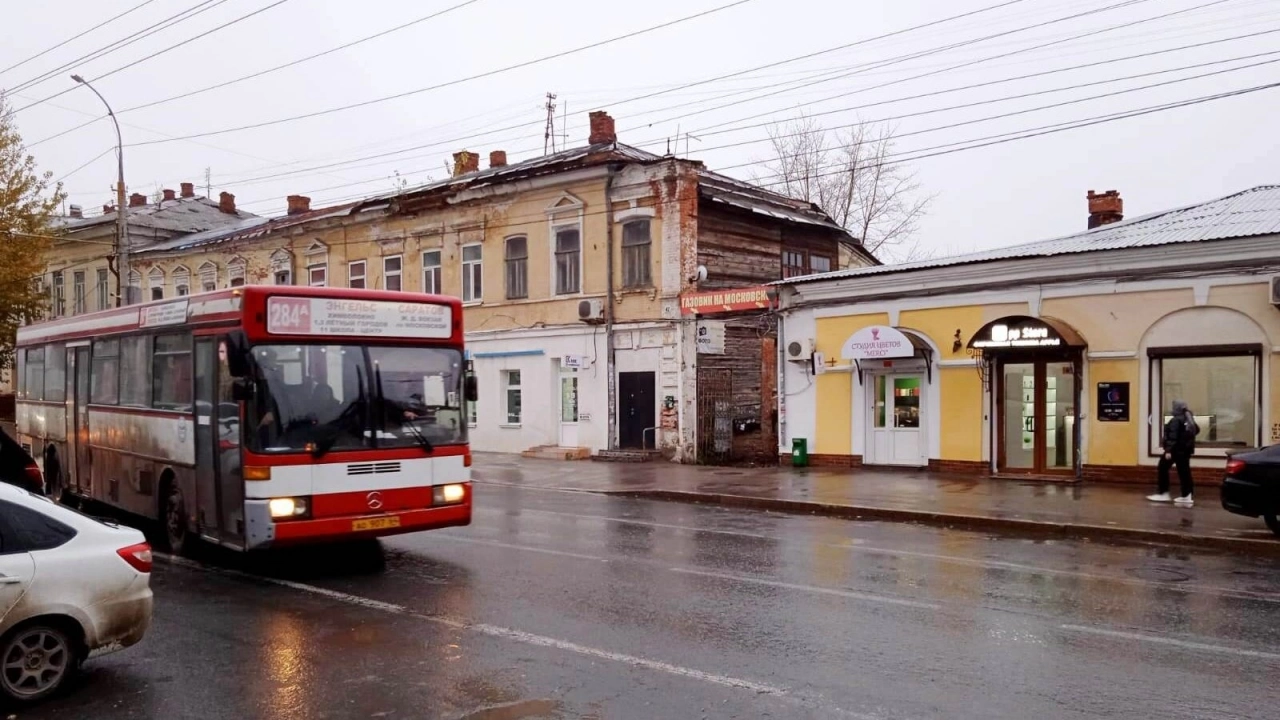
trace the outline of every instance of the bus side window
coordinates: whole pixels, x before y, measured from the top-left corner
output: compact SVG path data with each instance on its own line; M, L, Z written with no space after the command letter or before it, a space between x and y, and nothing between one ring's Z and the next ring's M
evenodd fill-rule
M189 411L192 407L193 383L191 341L190 335L156 335L155 342L153 377L153 406L158 409Z
M45 347L45 369L44 400L54 402L63 402L66 398L66 350L64 344L52 344Z
M25 366L27 395L25 399L37 401L43 400L44 380L44 347L30 348L26 350L26 362Z
M120 405L143 408L151 406L151 365L150 354L152 337L147 335L122 338L120 349L121 366L120 375Z
M93 344L93 351L91 367L90 401L95 404L116 405L119 399L119 340L97 340Z

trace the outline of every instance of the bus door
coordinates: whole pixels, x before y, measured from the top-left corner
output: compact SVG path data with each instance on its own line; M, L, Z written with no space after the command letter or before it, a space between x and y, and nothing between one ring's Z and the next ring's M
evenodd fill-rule
M215 375L214 397L218 400L214 405L214 420L217 431L217 480L221 511L220 522L224 538L237 544L242 544L243 538L245 486L241 471L241 425L240 406L233 393L233 378L228 364L226 336L220 336L217 349L217 371Z
M67 396L70 411L67 415L68 426L67 430L68 456L66 466L69 487L75 492L83 496L90 496L92 490L88 411L91 367L89 346L67 348Z
M216 420L216 346L213 337L201 337L196 339L195 350L195 373L196 389L195 396L196 418L195 436L196 462L196 515L201 533L219 540L223 539L220 523L221 515L218 494L218 426Z

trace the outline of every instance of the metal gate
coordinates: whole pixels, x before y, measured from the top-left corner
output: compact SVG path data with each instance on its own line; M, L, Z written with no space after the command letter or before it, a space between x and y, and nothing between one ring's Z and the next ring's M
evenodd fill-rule
M702 464L720 464L730 462L732 458L733 438L733 402L732 371L728 369L699 369L697 376L697 422L696 429L697 461Z

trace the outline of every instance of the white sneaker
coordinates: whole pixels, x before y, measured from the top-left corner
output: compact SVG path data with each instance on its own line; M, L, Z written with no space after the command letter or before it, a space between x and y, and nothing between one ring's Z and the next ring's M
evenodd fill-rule
M1169 493L1165 492L1166 493L1160 493L1147 496L1146 499L1153 502L1170 502L1172 498Z
M1183 507L1193 507L1194 503L1192 494L1185 495L1187 496L1177 498L1173 500L1174 504Z

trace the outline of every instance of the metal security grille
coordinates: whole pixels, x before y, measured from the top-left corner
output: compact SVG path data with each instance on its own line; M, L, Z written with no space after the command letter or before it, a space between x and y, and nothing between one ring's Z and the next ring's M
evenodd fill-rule
M731 461L733 441L733 394L732 371L727 369L699 369L697 379L697 399L698 409L696 435L699 464L723 464Z

